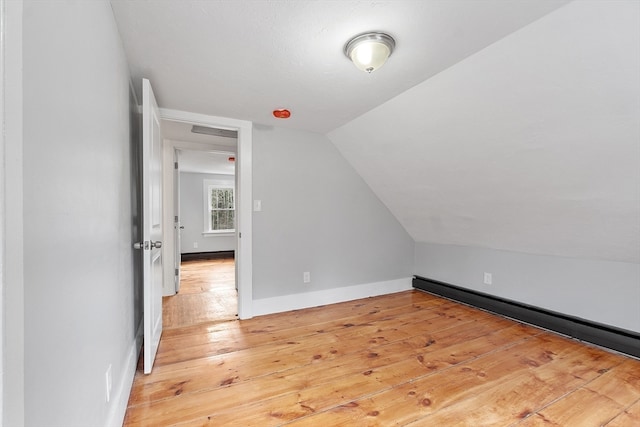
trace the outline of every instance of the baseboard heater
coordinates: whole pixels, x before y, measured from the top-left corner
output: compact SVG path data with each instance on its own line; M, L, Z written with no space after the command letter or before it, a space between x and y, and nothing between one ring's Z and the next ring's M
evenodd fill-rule
M640 359L640 334L627 330L606 325L502 298L415 275L412 283L414 288L439 296L444 297L527 323L557 332L561 334L627 354Z
M218 259L231 258L235 258L235 251L230 251L205 252L185 253L181 253L181 261L206 260Z

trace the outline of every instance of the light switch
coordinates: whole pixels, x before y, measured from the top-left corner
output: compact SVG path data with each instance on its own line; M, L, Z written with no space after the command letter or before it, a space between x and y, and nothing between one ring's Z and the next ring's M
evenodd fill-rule
M261 200L254 200L254 211L257 212L261 211L262 209Z

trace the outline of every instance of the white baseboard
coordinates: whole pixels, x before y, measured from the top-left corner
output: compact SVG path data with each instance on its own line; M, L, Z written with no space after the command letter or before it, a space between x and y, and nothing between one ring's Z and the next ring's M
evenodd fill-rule
M122 427L134 378L136 371L138 359L143 341L143 322L140 320L135 337L126 360L122 371L122 375L119 381L114 381L115 387L111 397L111 403L105 427Z
M292 294L275 297L253 300L253 315L257 316L318 306L342 302L405 291L412 289L412 277L409 277L400 279L357 285L303 293Z

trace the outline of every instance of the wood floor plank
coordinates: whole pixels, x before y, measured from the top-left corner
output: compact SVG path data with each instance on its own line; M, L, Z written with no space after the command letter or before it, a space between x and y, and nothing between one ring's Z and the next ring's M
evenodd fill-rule
M521 424L524 426L537 425L592 425L602 426L608 423L619 416L629 407L637 401L640 395L640 361L629 359L615 366L608 368L602 368L598 377L584 386L568 394L562 399L537 412L532 418Z
M412 295L403 292L384 296L389 298L374 297L332 305L330 311L324 306L272 315L261 316L257 318L245 320L236 324L227 322L223 325L217 324L197 324L177 329L169 329L163 333L163 340L172 339L183 336L199 335L208 330L215 331L231 327L249 333L263 333L284 332L292 328L309 326L315 324L319 324L337 319L345 319L351 317L360 316L370 313L415 305L417 309L426 309L444 306L452 307L455 303L445 300L429 300L417 299ZM332 313L327 315L327 310Z
M528 375L531 370L549 364L555 360L562 360L578 352L565 349L565 343L545 335L535 337L500 351L501 357L496 360L491 352L482 357L437 373L431 376L415 380L367 398L349 403L315 419L312 417L298 424L303 425L326 422L348 425L358 419L367 419L375 414L371 421L385 425L397 422L404 424L420 420L428 415L436 413L458 403L468 402L485 393L496 385L513 378L518 374ZM449 422L428 424L430 425L453 425ZM463 410L455 409L456 413L466 413L468 407ZM576 362L575 358L565 364Z
M560 403L552 405L548 408L535 414L522 423L517 425L520 427L526 427L542 425L547 426L600 426L604 425L624 411L623 407L609 398L598 393L585 388L581 388L561 400Z
M613 419L605 425L608 427L625 427L640 426L640 399L630 406Z
M359 352L363 349L381 355L389 351L406 354L409 348L423 349L429 347L433 350L456 343L462 335L466 340L476 336L482 336L509 326L513 327L513 323L500 318L488 325L480 322L470 322L459 324L449 322L450 318L439 316L430 321L418 322L414 328L409 329L413 335L393 327L385 329L381 323L374 327L368 326L369 332L365 334L356 327L343 328L344 331L354 331L348 336L336 336L332 334L320 334L326 338L324 345L318 336L309 344L297 341L290 341L279 347L275 345L262 348L262 351L252 350L245 352L240 351L226 357L224 355L193 368L176 372L164 372L154 376L155 381L144 384L138 383L132 392L131 405L158 400L178 387L182 393L188 390L210 388L217 384L229 384L289 369L303 367L309 364L330 360ZM225 369L220 369L215 373L211 373L211 368L216 368L219 363L224 363ZM356 371L362 366L359 360L355 360ZM398 347L385 347L390 343L400 343ZM432 333L426 337L423 328L428 328ZM205 377L210 387L201 384ZM283 352L287 357L280 357ZM194 381L194 377L202 380ZM324 347L324 352L318 349Z
M168 369L181 369L183 364L190 364L189 360L195 358L205 358L212 355L235 352L251 348L253 352L260 351L260 346L281 345L289 346L292 341L301 340L310 335L316 335L321 338L333 334L339 339L347 340L354 336L365 334L379 335L381 331L387 331L390 335L387 339L400 339L396 336L406 337L409 332L405 330L411 330L411 334L419 333L421 329L426 328L432 330L445 327L449 328L454 326L460 319L453 320L451 313L446 316L438 312L424 311L419 319L408 315L397 315L384 318L359 318L357 323L353 323L354 318L350 317L337 321L327 322L306 327L298 327L286 330L283 334L279 332L269 333L251 330L249 334L238 330L223 330L210 344L214 346L210 353L207 346L198 346L186 348L188 355L184 355L181 362L173 364L167 368L159 364L156 371L163 372ZM413 321L417 326L410 328ZM377 321L375 325L371 324L373 320ZM183 350L178 348L178 353Z
M291 420L295 417L306 415L309 411L314 412L325 410L336 404L345 404L360 396L371 394L380 389L389 388L435 372L463 360L475 357L473 350L457 351L458 344L442 347L444 338L439 346L435 343L425 347L418 348L414 357L407 358L405 353L393 352L389 354L378 350L359 353L351 366L342 363L334 365L332 370L325 367L322 374L310 377L300 373L295 374L301 381L291 385L292 392L245 406L241 405L232 410L209 414L206 418L213 425L226 425L234 420L241 425L271 425L276 418L277 423ZM515 334L521 334L517 325L512 326L479 338L467 348L475 348L478 353L487 352L502 344L511 342ZM297 402L293 407L287 406L293 396L297 396ZM205 422L205 418L195 421L196 424ZM283 379L293 378L286 374ZM264 382L253 382L258 386ZM272 379L266 378L267 384Z
M462 314L465 312L459 308L449 311L440 307L438 311L408 306L401 306L380 312L376 309L366 314L359 314L329 321L293 327L268 333L261 329L253 330L249 333L241 330L223 330L206 334L202 334L200 339L196 339L194 343L189 342L189 337L183 337L163 340L159 349L156 361L157 366L163 365L196 358L236 351L248 348L254 348L280 341L285 342L302 338L306 336L321 333L328 333L349 328L352 333L361 332L366 326L373 330L372 322L377 322L378 326L384 326L392 320L398 328L404 324L416 322L414 313L420 311L426 321L432 318L446 316L450 319L449 324L459 320L454 313Z
M640 361L629 359L609 370L596 379L587 384L585 388L594 392L604 395L618 403L624 407L628 407L635 402L640 394Z
M608 369L611 365L620 362L614 357L607 359L599 357L585 358L583 354L578 354L573 356L534 367L530 370L511 375L499 381L494 381L490 387L466 400L459 401L423 420L434 425L450 425L454 423L471 426L492 426L498 424L509 425L527 417L532 413L561 396L580 386L604 369ZM460 413L466 414L464 422L459 422ZM563 425L591 425L578 423L573 424L569 423Z
M159 362L151 375L136 374L125 420L125 426L238 426L272 426L289 424L297 426L478 425L585 425L636 426L640 409L640 362L421 292L413 291L239 321L209 321L165 330L159 352ZM199 282L194 272L195 288L184 295L206 292L214 285ZM214 268L229 268L229 263L217 263ZM216 276L205 269L203 276ZM232 277L228 272L217 277Z
M348 317L346 324L343 318L336 322L325 323L306 329L289 329L285 334L254 331L250 334L246 334L236 331L228 331L224 334L239 334L235 339L242 341L244 345L229 350L229 340L223 335L219 336L217 353L200 352L194 348L189 348L190 355L183 361L174 363L167 367L160 364L155 371L163 372L168 369L182 369L182 365L188 364L192 366L201 362L196 360L191 363L186 359L203 358L213 355L232 352L250 348L254 351L262 351L258 348L264 345L283 344L302 339L310 334L317 335L321 338L324 334L333 333L340 339L349 340L350 336L368 333L375 339L376 334L379 335L379 331L388 330L390 335L384 339L388 340L414 335L423 330L434 331L444 327L450 328L461 322L461 318L456 318L451 310L445 315L438 311L423 311L420 317L407 320L404 315L389 316L373 325L366 321L358 323L351 323ZM463 310L457 314L464 314ZM200 350L207 349L200 346ZM468 317L466 322L472 320ZM411 322L416 324L411 326Z

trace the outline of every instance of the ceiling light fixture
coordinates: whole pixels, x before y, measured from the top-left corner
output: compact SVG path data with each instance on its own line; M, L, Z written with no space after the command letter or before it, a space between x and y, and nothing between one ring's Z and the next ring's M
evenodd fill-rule
M346 43L344 47L344 53L354 64L359 69L368 73L375 71L382 66L393 52L395 47L395 41L389 34L378 32L368 32L356 36Z

